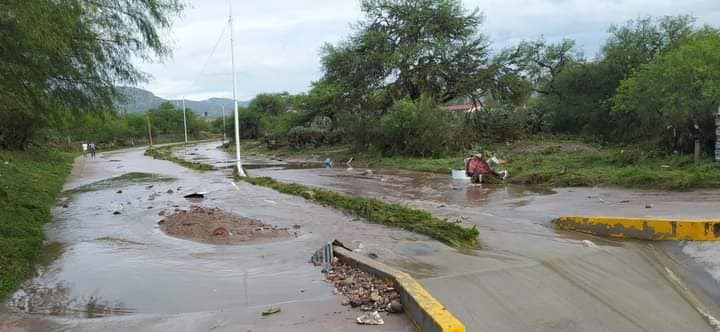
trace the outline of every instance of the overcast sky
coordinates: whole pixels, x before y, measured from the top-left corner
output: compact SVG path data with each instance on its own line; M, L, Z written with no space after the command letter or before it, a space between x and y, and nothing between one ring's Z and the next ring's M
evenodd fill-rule
M324 42L339 42L351 32L351 24L362 18L357 0L233 0L235 31L236 64L238 75L238 100L248 100L258 93L287 91L293 93L308 91L311 82L320 78L319 49ZM494 50L515 44L522 39L535 39L542 36L551 41L567 38L575 39L588 57L596 54L600 44L607 38L607 29L612 23L620 24L640 16L657 16L690 14L698 18L698 24L720 25L720 0L463 0L466 8L479 8L487 18L481 30L491 39ZM228 0L189 0L189 5L167 37L173 47L173 56L162 63L138 63L141 69L152 76L149 82L140 86L162 97L173 99L184 97L197 100L213 97L232 97L232 84L229 37L229 30L225 30L219 45L217 42L227 22ZM211 58L212 49L217 44L217 48Z

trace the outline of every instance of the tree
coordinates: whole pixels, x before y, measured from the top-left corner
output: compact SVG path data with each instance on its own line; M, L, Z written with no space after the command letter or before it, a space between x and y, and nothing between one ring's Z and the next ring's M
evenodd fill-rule
M515 50L505 52L508 62L516 65L532 85L534 91L542 95L549 95L562 96L562 91L555 86L555 78L560 75L567 65L583 61L582 55L575 47L575 41L569 39L565 39L556 44L547 43L543 38L536 41L525 41L520 43Z
M616 96L612 99L614 112L635 117L637 128L634 132L636 137L651 140L658 138L664 138L671 148L691 151L693 139L701 139L709 148L715 140L714 115L720 104L720 31L706 27L683 40L677 47L659 56L650 63L641 67L621 83Z
M287 111L290 106L291 100L290 102L291 96L286 92L281 93L263 93L259 94L249 103L248 108L251 112L256 112L270 116L277 116L286 111Z
M115 89L118 84L134 84L144 79L144 75L135 68L130 59L137 57L147 59L156 56L161 57L170 53L160 37L160 30L169 28L172 17L183 8L179 0L77 0L55 1L48 0L26 1L13 0L0 2L0 129L0 148L23 148L41 128L45 127L52 112L63 110L72 110L77 112L111 110L115 99L119 97Z
M353 36L348 40L337 45L325 45L322 50L322 62L324 70L323 83L336 86L345 110L359 104L366 110L388 107L396 99L408 98L416 100L425 95L438 102L446 102L462 96L478 101L485 89L492 84L495 73L489 62L487 38L477 30L483 19L477 10L466 11L459 0L362 0L360 6L366 18L359 23Z
M634 70L644 64L648 63L686 38L693 32L693 23L695 19L690 16L681 15L674 17L669 16L658 19L653 19L649 17L629 21L623 26L614 25L609 29L610 37L602 48L600 61L609 67L609 73L617 83L614 88Z
M547 44L543 40L521 43L514 53L515 61L540 95L540 102L535 106L539 113L550 112L547 116L551 121L551 127L555 132L582 134L589 136L615 140L627 139L625 134L634 131L624 125L635 121L624 114L611 112L610 100L615 94L620 82L633 72L674 47L691 33L693 18L688 16L677 16L658 19L646 18L632 20L621 26L612 26L609 30L610 35L595 60L585 60L580 53L574 49L574 41L565 40L557 44Z

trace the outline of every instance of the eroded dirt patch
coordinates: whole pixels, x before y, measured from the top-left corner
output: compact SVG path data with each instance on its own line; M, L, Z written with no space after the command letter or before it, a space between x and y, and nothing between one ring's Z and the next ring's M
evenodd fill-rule
M289 229L263 223L259 220L248 218L216 208L209 208L194 206L189 210L177 210L172 214L167 216L159 222L161 229L168 235L184 239L213 244L237 244L260 243L280 240L291 237ZM297 232L293 232L297 237Z

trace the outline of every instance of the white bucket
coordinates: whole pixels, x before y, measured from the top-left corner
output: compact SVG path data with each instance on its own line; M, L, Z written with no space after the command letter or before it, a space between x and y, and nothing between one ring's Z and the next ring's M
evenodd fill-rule
M457 170L453 169L452 172L452 178L458 180L467 180L469 181L470 179L471 178L466 175L466 171L464 169L460 170Z

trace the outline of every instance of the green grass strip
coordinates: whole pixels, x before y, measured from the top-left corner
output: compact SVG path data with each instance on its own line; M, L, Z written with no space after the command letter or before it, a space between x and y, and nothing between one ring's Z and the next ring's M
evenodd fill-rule
M194 162L183 159L176 156L172 154L172 149L174 145L160 147L146 150L145 155L153 157L155 159L160 159L170 161L185 167L196 170L201 171L207 171L214 170L214 167L211 165L198 162Z
M294 183L283 183L268 177L245 177L240 179L251 184L271 188L283 193L300 196L313 201L340 209L348 213L365 219L372 223L380 224L425 235L452 246L464 248L476 246L479 233L476 227L468 228L461 227L457 224L436 218L426 211L410 208L402 205L382 202L379 199L350 196L322 189L314 188Z
M62 189L65 178L71 171L74 157L78 154L47 149L32 149L28 151L0 151L0 299L4 298L16 289L23 281L34 273L36 264L43 252L43 242L44 238L43 225L51 220L51 208L55 203L57 195Z

